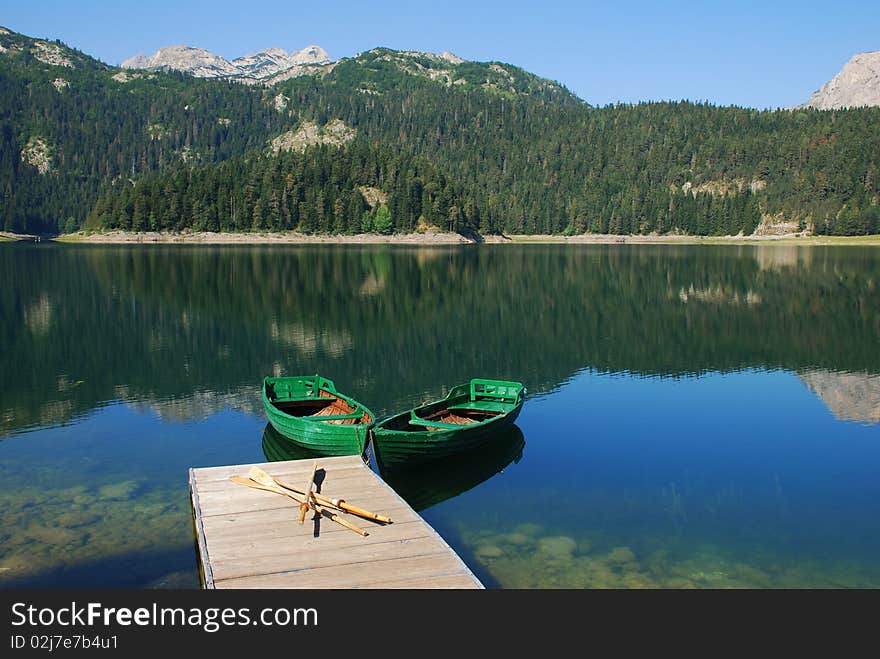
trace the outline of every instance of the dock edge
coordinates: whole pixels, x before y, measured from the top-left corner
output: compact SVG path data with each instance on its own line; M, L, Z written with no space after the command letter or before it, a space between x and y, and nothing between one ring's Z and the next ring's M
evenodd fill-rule
M189 485L197 545L199 557L199 568L200 578L204 589L215 589L215 587L211 565L209 559L202 519L202 514L197 489L195 486L195 479L194 468L189 468Z

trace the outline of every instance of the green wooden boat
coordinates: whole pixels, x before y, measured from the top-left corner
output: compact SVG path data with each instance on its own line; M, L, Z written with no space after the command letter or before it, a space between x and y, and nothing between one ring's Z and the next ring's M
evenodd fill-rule
M312 376L267 377L263 381L262 395L263 403L269 422L276 431L289 440L305 448L327 455L358 455L363 453L369 432L375 420L373 413L362 404L337 391L333 382L316 374Z
M473 379L468 383L454 386L445 398L425 404L376 422L372 430L372 441L378 463L387 465L405 463L415 464L443 458L475 448L513 425L522 407L526 389L521 383L486 379Z

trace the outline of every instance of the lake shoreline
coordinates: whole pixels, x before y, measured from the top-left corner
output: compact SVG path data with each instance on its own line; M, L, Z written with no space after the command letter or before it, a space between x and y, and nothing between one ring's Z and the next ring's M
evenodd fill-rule
M486 236L483 241L488 244L630 244L643 245L647 244L668 245L761 245L772 244L795 245L880 245L880 235L860 236L817 236L800 234L744 236L642 235L586 234L569 236L541 235Z
M112 231L112 232L87 234L80 232L59 236L53 240L64 243L138 244L161 243L211 244L217 245L228 244L422 244L434 245L455 244L469 244L474 242L458 234L446 233L393 234L389 235L373 234L340 235L320 234L305 234L294 232L235 233L231 232L147 232Z
M456 233L434 232L384 235L375 233L350 235L306 234L291 232L234 233L230 232L146 232L113 231L100 233L86 233L80 232L58 236L52 241L67 244L166 244L172 243L221 245L240 244L347 244L351 245L396 244L415 246L486 244L620 244L707 245L753 245L770 244L793 245L839 245L880 246L880 235L860 236L819 236L799 234L744 236L640 235L584 234L569 236L544 234L526 235L490 235L473 239ZM0 232L0 241L19 240L34 240L36 236Z
M18 234L4 231L0 231L0 242L27 241L35 241L38 237L34 235L26 234Z

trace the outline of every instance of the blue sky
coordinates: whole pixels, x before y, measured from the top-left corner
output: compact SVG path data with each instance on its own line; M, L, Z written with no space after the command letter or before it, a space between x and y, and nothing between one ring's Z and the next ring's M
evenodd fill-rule
M787 0L707 2L650 1L588 2L515 2L447 0L443 2L291 1L277 3L218 0L202 3L162 0L97 0L90 2L34 0L0 0L0 25L36 37L55 38L113 65L137 53L151 54L161 46L183 44L202 47L229 58L277 45L291 51L312 43L323 46L335 59L380 46L437 52L449 50L469 60L508 62L562 83L586 101L595 104L673 99L706 100L715 104L769 108L798 104L836 73L857 52L880 50L880 1L798 2Z

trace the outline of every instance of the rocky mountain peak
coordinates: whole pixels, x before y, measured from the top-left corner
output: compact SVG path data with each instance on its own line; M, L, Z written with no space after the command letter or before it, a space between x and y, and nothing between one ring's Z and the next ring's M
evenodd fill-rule
M853 56L838 74L814 93L808 101L799 107L823 109L838 109L850 107L880 106L880 51L860 53Z
M170 69L185 72L197 77L234 79L249 83L265 83L270 84L279 80L315 72L316 68L330 63L331 59L324 49L316 45L311 45L301 50L288 53L282 48L274 47L240 57L230 61L207 50L188 46L173 46L160 48L153 56L137 55L122 63L122 68L141 69Z
M301 50L291 53L290 56L291 61L300 65L316 64L321 65L330 63L330 58L327 52L319 46L315 45L309 45Z
M138 54L122 62L121 66L122 68L139 69L149 68L151 58L142 54Z
M239 75L238 69L229 61L206 50L183 45L161 47L155 54L149 57L138 55L122 63L122 68L169 69L186 72L198 77L214 78Z
M465 60L451 52L447 51L444 51L437 56L453 64L460 64L465 62Z

